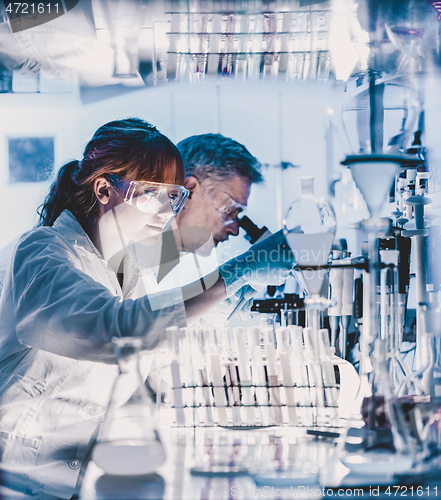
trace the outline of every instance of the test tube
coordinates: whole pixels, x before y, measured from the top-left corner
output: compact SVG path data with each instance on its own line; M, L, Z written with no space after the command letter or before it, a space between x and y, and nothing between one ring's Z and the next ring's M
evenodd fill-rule
M171 355L171 361L170 366L173 386L172 390L173 396L173 402L176 412L176 419L177 425L185 425L185 421L183 397L183 392L179 359L179 332L178 327L170 327L166 329L168 342Z
M329 415L330 425L335 426L339 426L339 418L337 401L338 397L334 367L332 360L332 354L329 342L329 333L327 329L320 329L318 333L318 351L323 380L323 384L327 410Z
M270 421L270 417L268 405L268 393L266 383L264 363L262 357L262 352L260 338L261 332L259 327L249 327L247 333L250 341L252 354L252 374L253 382L255 386L256 398L261 414L261 425L269 425Z
M217 410L218 420L219 425L223 426L227 426L228 423L226 409L227 404L226 400L225 391L222 374L217 343L216 332L214 329L209 329L207 333L210 355L212 375L214 399Z
M341 324L342 330L340 338L340 354L343 359L346 359L347 341L347 331L353 311L354 293L354 268L350 267L343 269L342 305L341 312ZM342 263L346 263L350 264L351 260L349 256L342 260Z
M236 66L235 75L236 79L241 79L245 80L247 77L247 47L249 34L250 16L246 14L242 14L240 25L239 44L238 49L238 53L236 59Z
M279 65L279 71L284 73L287 71L288 63L288 55L289 45L291 34L292 13L288 12L284 12L282 19L282 31L280 44Z
M214 14L212 19L211 28L211 34L210 39L207 72L209 74L218 74L220 44L222 35L221 33L222 25L222 18L221 14Z
M297 414L294 390L294 386L291 367L290 356L290 332L288 328L281 327L277 329L278 335L278 349L281 363L283 380L283 384L285 388L286 400L288 411L288 420L290 425L297 425Z
M205 407L205 411L206 423L209 425L213 425L212 406L210 395L211 392L208 377L207 359L206 355L205 334L204 330L198 330L198 347L199 351L198 364L198 368L203 399L203 403Z
M245 414L246 412L247 425L255 425L254 402L254 396L251 388L252 382L250 366L250 360L247 352L244 329L241 327L237 327L233 330L236 348L239 370L239 374L242 396L242 401L246 408Z
M274 419L276 424L279 425L283 424L283 420L281 408L281 402L278 378L276 368L276 357L274 341L274 330L266 328L263 331L266 353L267 365L268 385L270 394L270 400L273 410Z
M330 299L336 301L335 305L328 308L328 314L331 331L331 346L335 348L336 346L336 337L340 321L342 310L342 301L343 279L343 269L339 268L331 268L329 271ZM339 260L342 252L333 250L333 260Z
M385 340L389 338L388 326L389 322L389 302L387 281L388 269L387 268L380 270L380 326L381 338Z
M197 29L199 33L198 38L198 53L197 57L196 72L202 77L205 75L206 63L207 56L206 56L208 41L208 18L207 14L200 13L198 17L198 23L199 25Z
M263 15L257 14L255 17L252 52L249 63L248 73L249 79L255 80L259 79L260 75L260 71L262 55L263 35Z
M222 75L231 76L233 69L234 38L235 36L235 15L231 14L227 16L226 27L226 36L224 50L224 54L222 57Z
M185 347L182 351L184 357L183 361L186 372L186 384L187 404L192 415L192 420L194 425L197 425L199 421L197 407L202 404L201 391L197 381L199 380L198 366L197 361L199 357L198 342L198 331L194 328L182 328L181 330L183 334L182 341Z
M266 43L266 48L264 56L264 77L272 77L277 76L277 71L278 69L276 55L276 44L277 18L275 13L271 13L269 14L265 14L263 19L264 23L264 33L265 31L264 39Z
M167 66L167 76L170 81L176 78L177 70L177 57L178 45L180 26L180 18L179 14L174 14L171 16L170 31L170 35L169 50Z
M232 408L233 425L238 426L242 425L242 420L240 412L240 396L235 363L233 349L231 342L230 331L227 327L222 330L223 343L226 349L226 373L227 391L229 404Z
M308 380L308 373L304 354L303 335L303 328L299 326L291 326L289 328L291 335L291 357L292 361L291 365L293 369L294 381L298 389L299 395L297 399L300 403L300 407L299 411L302 425L307 426L313 426L313 413L311 401L311 389Z
M319 355L317 347L317 338L318 330L308 327L303 330L305 346L305 352L307 360L309 380L313 390L311 391L312 401L314 401L316 406L316 424L321 425L326 424L326 418L323 386L323 382L320 370L319 359Z

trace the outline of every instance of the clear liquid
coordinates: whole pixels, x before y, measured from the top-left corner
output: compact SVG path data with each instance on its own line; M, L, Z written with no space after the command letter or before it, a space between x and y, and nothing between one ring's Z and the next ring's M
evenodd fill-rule
M93 451L93 460L97 466L104 470L107 474L128 476L129 475L142 475L154 473L158 466L162 465L165 459L165 454L162 444L158 441L142 442L144 441L117 441L115 442L99 442L95 447Z

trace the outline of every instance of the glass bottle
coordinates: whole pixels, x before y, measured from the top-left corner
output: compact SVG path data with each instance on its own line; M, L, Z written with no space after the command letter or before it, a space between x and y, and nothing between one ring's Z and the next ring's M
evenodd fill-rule
M121 338L113 337L112 341L114 345L116 359L119 367L119 375L114 385L109 405L96 443L93 450L92 458L95 463L108 474L116 475L135 476L153 473L165 460L165 452L154 423L153 403L142 380L139 369L139 354L142 344L142 339L129 337Z

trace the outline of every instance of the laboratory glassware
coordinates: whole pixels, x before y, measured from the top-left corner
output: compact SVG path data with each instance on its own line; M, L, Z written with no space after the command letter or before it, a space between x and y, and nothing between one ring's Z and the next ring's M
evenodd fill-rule
M393 399L393 408L399 424L400 433L406 444L408 453L412 455L415 463L427 461L441 453L441 305L437 303L421 303L423 330L421 335L427 355L423 366L406 377L398 391L397 397Z
M329 270L330 298L336 300L336 304L328 308L328 314L331 331L331 346L335 349L339 356L345 359L346 355L347 341L347 330L349 326L352 314L353 304L354 269L351 265L350 252L346 251L334 250L332 252L333 261L337 260L339 264L347 264L347 268L333 268ZM340 331L337 346L337 332L340 324Z
M220 334L215 329L211 329L206 332L206 341L208 345L208 351L210 358L211 373L215 406L217 413L217 421L220 426L227 426L228 424L227 412L226 411L227 405L221 362L221 358L219 354L219 348L217 338Z
M302 196L291 205L283 222L284 233L294 255L296 263L302 266L323 266L327 264L336 230L336 218L332 207L325 199L314 197L314 179L310 177L301 177ZM322 311L329 307L331 300L321 295L322 286L326 271L325 269L310 269L302 270L302 274L310 295L305 298L305 306L308 313L308 328L303 329L304 351L305 359L307 363L310 395L316 408L315 418L317 424L322 425L336 423L336 419L330 419L325 416L325 393L324 380L320 361L319 340L321 327L320 320Z
M92 453L92 458L95 463L108 474L119 475L140 475L153 473L158 466L162 465L165 459L165 452L158 431L155 427L154 407L140 374L139 365L139 355L142 344L142 339L129 337L114 337L112 340L119 369L119 375L114 385L109 405Z
M254 392L251 386L252 384L250 356L248 346L246 342L245 331L243 327L237 327L233 329L234 338L236 349L239 373L239 378L241 390L242 405L245 405L245 413L247 425L255 426L254 396Z
M291 204L283 221L283 230L288 243L294 255L296 263L302 266L319 266L327 264L336 229L336 220L333 208L325 199L314 197L314 177L303 177L300 179L302 192L302 196ZM301 272L310 296L319 297L326 270L319 270L308 269Z
M280 327L277 332L278 342L277 348L278 348L282 373L282 377L286 403L288 411L288 421L290 425L297 425L298 423L294 383L292 368L290 333L289 328L285 327Z
M403 159L399 156L376 154L348 156L342 163L350 167L354 179L366 202L371 218L361 221L360 227L367 234L368 244L368 272L363 273L364 292L365 298L363 302L363 328L360 339L360 386L354 405L354 409L347 428L343 448L342 461L350 468L359 463L365 463L367 469L382 462L385 471L390 470L390 461L394 463L394 472L406 469L411 465L405 453L404 441L399 434L397 422L391 407L393 392L386 358L387 332L381 327L378 291L381 284L380 237L387 235L390 231L391 223L389 219L378 218ZM375 151L375 142L373 138L372 150Z

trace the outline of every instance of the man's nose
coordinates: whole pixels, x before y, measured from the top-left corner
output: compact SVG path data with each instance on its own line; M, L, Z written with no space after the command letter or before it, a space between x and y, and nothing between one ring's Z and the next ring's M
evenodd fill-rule
M232 236L237 236L239 233L239 226L238 221L236 218L233 222L227 226L227 231L228 233L234 235Z

